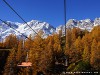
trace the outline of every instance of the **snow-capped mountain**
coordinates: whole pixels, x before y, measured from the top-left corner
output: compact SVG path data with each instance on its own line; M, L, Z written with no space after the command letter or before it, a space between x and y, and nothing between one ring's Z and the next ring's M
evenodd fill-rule
M88 19L80 20L70 19L67 21L66 26L66 28L76 28L74 27L78 28L77 27L83 30L85 30L85 29L89 31L91 31L92 30L94 26L100 25L100 18L95 18L95 20ZM57 31L62 29L64 34L65 29L64 31L64 28L65 26L63 25L61 25L56 28L56 32L59 32Z
M20 25L17 30L23 33L24 35L29 36L31 34L34 37L36 35L37 32L39 34L40 31L42 31L43 32L43 36L44 38L47 37L48 35L50 35L55 32L55 28L49 24L45 22L41 22L36 20L32 20L33 21L27 22L27 24L20 24ZM28 25L30 25L28 26ZM29 26L31 26L29 27ZM30 28L30 27L32 27ZM31 28L33 28L31 29ZM34 31L36 31L34 32ZM28 24L28 25L27 24ZM32 30L33 29L33 30ZM36 32L36 33L35 32Z
M39 34L41 30L43 32L43 36L42 37L46 38L47 36L52 34L55 33L59 33L59 30L62 30L63 35L65 31L65 26L63 25L61 25L55 28L51 25L48 23L35 20L33 20L29 22L26 23L28 24L15 22L7 21L5 22L9 25L3 24L5 23L0 23L0 41L2 37L3 40L6 36L7 36L13 33L14 34L18 35L16 36L20 36L22 35L17 32L18 31L26 36L29 36L30 34L34 37L36 34L37 32ZM96 18L95 20L85 19L86 20L81 20L69 19L66 24L67 29L68 28L72 28L77 27L84 30L84 29L88 29L86 30L91 31L92 30L94 26L100 25L100 18ZM8 27L11 26L12 28ZM33 29L30 28L31 26L32 28ZM13 27L15 29L12 29Z
M16 36L21 36L21 34L24 34L25 36L29 36L30 34L34 37L36 34L37 32L39 34L41 30L43 32L43 36L44 38L48 36L49 35L50 35L55 32L55 28L49 24L45 22L41 22L36 20L32 20L32 21L26 23L28 24L22 23L8 21L6 23L8 24L7 26L6 24L2 23L0 25L0 35L1 37L0 38L4 38L9 35L12 34L12 33L18 35ZM30 28L31 26L32 28L33 29ZM12 29L13 27L15 29ZM19 30L20 33L18 33ZM10 26L12 27L11 29ZM8 25L9 25L11 25L9 26Z

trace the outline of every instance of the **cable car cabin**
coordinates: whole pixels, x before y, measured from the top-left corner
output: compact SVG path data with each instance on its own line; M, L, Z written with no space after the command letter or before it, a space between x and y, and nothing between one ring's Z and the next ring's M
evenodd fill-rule
M32 63L28 61L28 53L27 51L26 61L18 64L17 66L20 67L31 67L32 65Z

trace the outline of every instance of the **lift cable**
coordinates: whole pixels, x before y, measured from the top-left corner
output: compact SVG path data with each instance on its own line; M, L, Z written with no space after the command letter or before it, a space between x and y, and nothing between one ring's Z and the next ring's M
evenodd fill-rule
M0 20L0 21L4 23L9 26L9 27L13 29L19 33L23 36L31 41L34 41L32 40L25 35L19 31L17 30L5 21L1 19Z
M8 7L21 19L28 27L29 25L30 30L31 28L33 32L35 32L41 39L41 35L40 37L37 32L33 29L32 28L23 18L19 15L17 11L15 11L15 10L7 1L3 0Z
M64 18L65 30L65 49L66 47L66 0L64 0Z

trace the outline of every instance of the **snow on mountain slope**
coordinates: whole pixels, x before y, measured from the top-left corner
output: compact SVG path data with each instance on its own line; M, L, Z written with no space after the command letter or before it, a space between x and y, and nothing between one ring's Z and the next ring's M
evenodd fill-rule
M0 40L2 38L6 38L4 37L8 36L13 33L14 34L16 34L16 31L11 28L7 25L3 23L1 23L0 26L0 37L1 35ZM7 24L12 25L10 26L16 29L19 27L17 26L21 23L15 22L7 21Z
M95 20L85 19L86 20L81 20L69 19L66 24L66 28L72 28L77 27L83 30L85 30L85 29L89 31L91 31L92 30L94 26L100 25L100 18L96 18ZM63 34L65 30L64 29L65 26L63 24L62 26L58 26L56 29L56 31L57 33L59 29L60 31L63 27Z
M36 33L39 33L39 31L43 31L43 35L44 35L44 37L47 37L48 35L50 35L55 32L55 30L53 26L51 26L51 25L45 22L40 22L40 21L32 20L33 21L27 22L27 24L21 24L17 30L21 32L24 34L29 36L31 34L34 37L36 35ZM32 29L30 27L32 27ZM27 24L29 24L27 25ZM29 26L31 26L29 27ZM34 29L32 30L32 29ZM35 30L33 31L33 30ZM34 31L36 31L34 32ZM35 33L35 32L37 32ZM28 25L29 25L29 26Z
M20 34L14 30L15 28L17 31L21 31L19 32L27 36L29 36L31 34L33 37L37 34L35 33L39 33L39 31L43 31L43 37L45 38L49 35L53 34L54 33L59 33L59 30L62 30L63 35L65 32L65 26L63 25L61 25L55 28L49 24L48 23L35 20L31 20L33 21L27 22L28 24L30 26L27 26L27 24L23 23L14 22L8 21L7 22L10 26L14 28L14 29L10 28L10 27L3 23L0 23L0 41L2 37L3 39L10 34L12 34L12 33L17 35L18 36L22 34ZM94 26L100 25L100 18L96 18L95 20L85 19L86 20L81 20L69 19L66 24L66 28L69 29L67 28L72 28L77 27L84 30L87 29L89 31L91 31L92 30ZM30 28L31 26L32 28L33 29ZM33 32L34 29L35 32Z
M94 21L94 26L100 25L100 18L96 18Z
M0 35L3 36L1 38L4 38L9 35L8 35L13 33L13 34L16 34L17 36L22 35L18 33L17 31L20 31L20 33L24 34L24 35L29 36L31 34L34 37L36 35L36 33L39 33L39 31L43 31L43 37L45 38L45 37L47 37L48 35L50 35L55 32L55 28L49 24L45 22L41 22L36 20L32 20L33 21L27 22L27 24L24 23L12 22L11 21L7 21L7 24L14 28L14 29L10 28L10 27L3 23L0 24L0 32L1 34ZM13 30L16 29L17 31ZM32 29L30 27L32 27ZM29 24L27 25L27 24ZM31 26L29 27L29 26ZM34 29L32 30L32 29ZM33 31L33 30L35 30ZM35 32L37 32L35 33ZM28 25L29 25L29 26ZM35 31L35 32L34 31Z

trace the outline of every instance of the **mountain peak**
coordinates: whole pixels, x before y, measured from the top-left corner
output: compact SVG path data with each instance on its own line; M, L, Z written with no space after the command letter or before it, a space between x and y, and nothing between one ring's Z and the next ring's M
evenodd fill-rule
M4 38L9 35L8 35L13 33L13 34L16 34L17 36L22 35L15 31L16 30L19 31L21 33L27 36L29 36L31 34L34 37L36 34L35 32L37 32L37 33L42 30L43 32L44 37L47 37L48 35L50 35L55 32L55 28L48 23L45 22L42 22L37 20L31 20L31 21L27 22L27 24L24 23L12 22L11 21L7 21L7 22L10 26L13 27L15 30L12 29L11 28L3 23L2 23L0 25L1 26L1 32L3 33L1 34L2 38ZM32 31L34 30L35 32ZM29 24L27 25L27 24ZM28 25L30 25L28 26ZM31 26L29 27L29 26ZM30 28L30 27L32 27ZM32 29L34 29L32 30ZM31 28L32 28L32 29Z
M30 25L32 29L29 29L31 28L27 26L27 24L23 23L14 22L8 21L6 21L7 23L11 25L11 27L12 27L21 33L27 36L31 35L30 34L34 37L36 34L35 33L36 31L38 34L38 32L42 30L43 32L43 37L45 38L49 35L53 34L54 33L59 33L59 30L62 30L63 35L65 32L65 26L63 25L61 25L55 28L51 25L49 23L36 20L32 20L26 23L28 23L28 25ZM67 29L68 28L72 28L77 27L83 30L88 29L86 30L91 31L92 30L94 26L100 25L100 18L96 18L95 20L87 19L81 20L69 19L66 24ZM22 34L20 34L6 25L7 24L1 23L0 25L0 29L1 31L0 32L2 32L2 34L0 34L2 37L0 38L4 38L3 39L10 34L12 34L12 33L17 35L18 36ZM35 32L34 31L33 33L33 29L35 31Z

